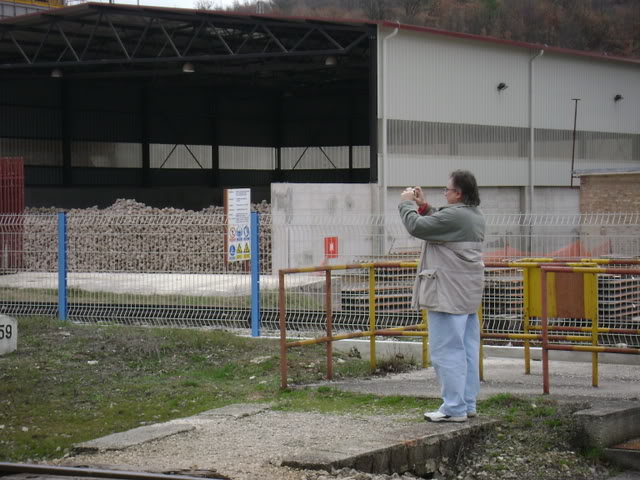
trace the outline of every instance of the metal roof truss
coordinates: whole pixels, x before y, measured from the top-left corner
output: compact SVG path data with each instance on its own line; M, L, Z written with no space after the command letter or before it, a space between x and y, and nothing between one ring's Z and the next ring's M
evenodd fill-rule
M241 66L245 67L271 59L304 64L314 57L334 55L338 57L347 55L364 56L367 52L371 26L313 21L282 20L265 17L243 17L220 14L214 12L135 8L113 5L86 4L79 6L0 22L0 70L26 70L60 68L79 70L112 70L116 67L156 68L163 64L174 67L175 62L192 62Z

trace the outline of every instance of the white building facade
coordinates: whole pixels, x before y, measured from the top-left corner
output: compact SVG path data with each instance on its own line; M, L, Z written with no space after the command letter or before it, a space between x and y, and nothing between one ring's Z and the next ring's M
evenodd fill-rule
M577 178L572 178L572 169L601 168L630 168L640 166L640 61L623 59L414 27L385 23L379 26L378 53L379 184L387 194L383 200L385 212L394 211L399 191L406 186L418 184L433 188L434 204L442 200L438 189L446 183L448 172L461 168L473 171L481 188L484 209L499 213L554 212L577 213L578 205Z

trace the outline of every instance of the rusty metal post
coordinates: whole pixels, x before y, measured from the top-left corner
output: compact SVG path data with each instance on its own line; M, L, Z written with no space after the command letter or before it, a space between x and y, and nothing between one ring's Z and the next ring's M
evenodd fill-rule
M542 358L543 380L543 394L549 394L549 361L548 338L548 319L547 296L547 273L543 266L540 270L541 282L541 296L542 330Z
M483 307L482 303L479 308L477 313L478 317L480 334L479 359L479 377L481 381L484 381L484 347L483 334L484 328Z
M287 356L286 333L286 306L285 283L285 276L284 272L280 270L279 273L279 289L278 293L279 313L280 341L280 362L281 384L282 389L287 389Z
M370 340L370 369L375 370L377 365L376 356L376 337L375 339L376 322L375 287L375 266L370 266L368 269L369 291L369 328L371 333Z
M584 291L584 306L586 318L590 319L592 323L591 331L592 339L592 344L595 348L599 344L598 332L599 325L598 316L598 283L597 274L593 273L583 273L584 279L583 285ZM599 363L598 352L593 351L592 354L592 387L599 387Z
M326 342L327 368L327 379L333 379L333 364L332 360L333 344L333 340L331 340L332 334L332 285L331 270L326 270L326 319L327 323L326 328L327 336L330 340Z
M523 310L524 308L523 317L523 334L530 334L530 305L531 291L530 293L531 284L530 273L531 267L523 267ZM530 340L526 339L524 342L524 352L525 372L528 376L531 372Z

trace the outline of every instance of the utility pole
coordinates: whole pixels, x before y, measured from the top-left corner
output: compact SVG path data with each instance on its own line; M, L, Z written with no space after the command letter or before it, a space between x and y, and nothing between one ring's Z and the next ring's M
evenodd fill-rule
M579 98L575 98L571 100L574 101L574 119L573 130L572 153L571 163L570 180L570 187L573 188L573 176L575 157L575 151L576 133L577 117L577 113L578 103L580 100Z

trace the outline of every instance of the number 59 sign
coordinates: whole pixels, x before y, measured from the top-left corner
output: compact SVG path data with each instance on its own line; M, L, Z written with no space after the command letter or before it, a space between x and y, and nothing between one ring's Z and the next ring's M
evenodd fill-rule
M17 324L16 320L7 316L0 315L0 355L12 352L17 349Z

